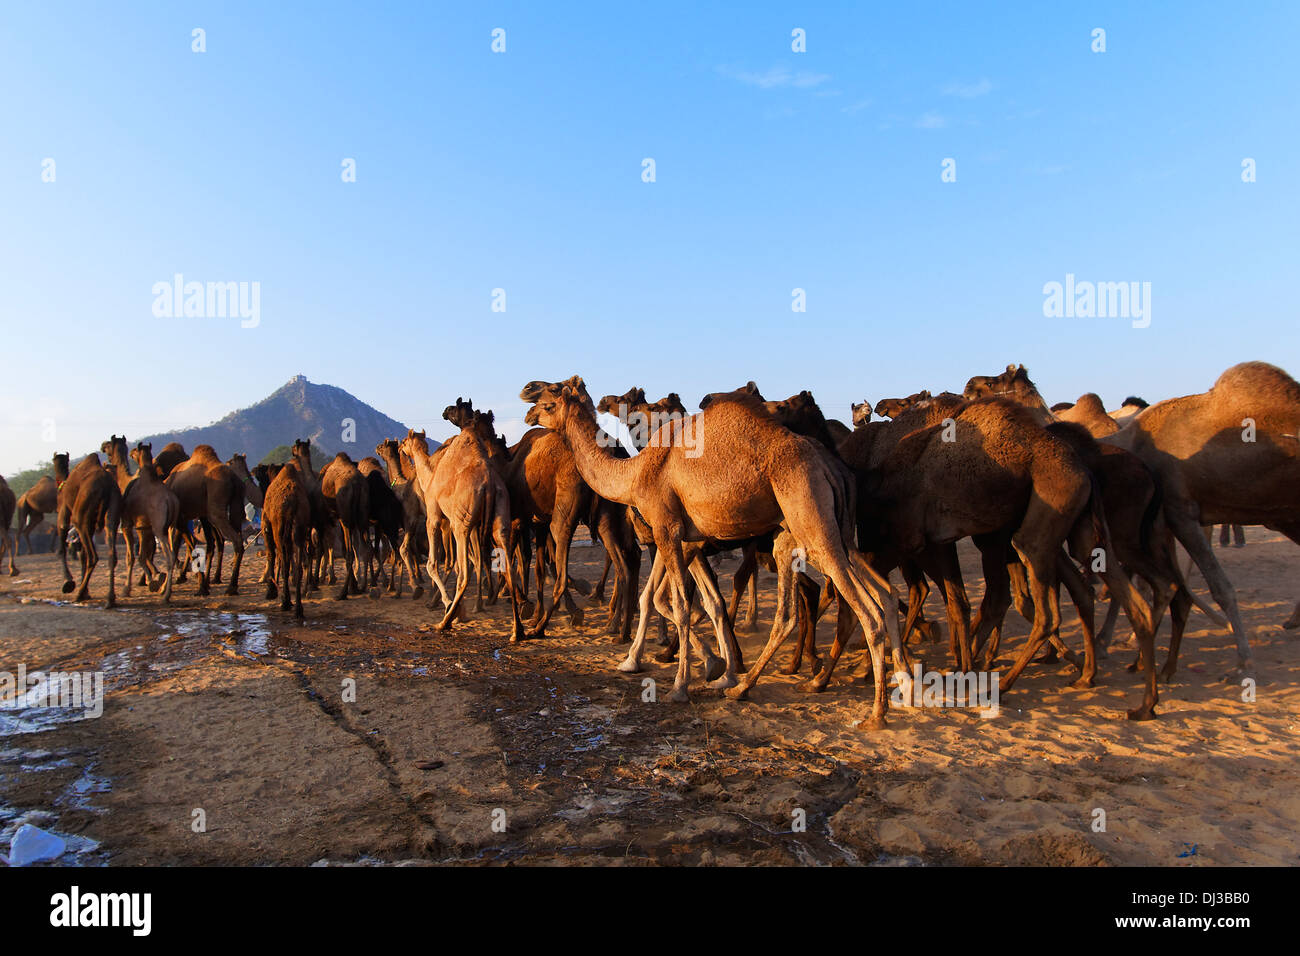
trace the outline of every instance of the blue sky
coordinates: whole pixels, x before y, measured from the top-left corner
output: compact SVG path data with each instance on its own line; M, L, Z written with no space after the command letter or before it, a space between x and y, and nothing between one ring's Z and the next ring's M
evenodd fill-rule
M688 402L754 378L769 398L811 388L826 412L848 421L850 401L962 386L967 378L1023 361L1050 402L1097 390L1111 407L1132 392L1151 400L1205 389L1232 362L1261 357L1296 373L1300 115L1293 49L1300 11L1295 3L1207 4L735 5L430 4L8 4L0 14L0 324L8 347L0 424L0 471L49 459L41 422L55 420L57 450L88 451L109 435L206 423L264 396L295 374L342 387L397 418L445 437L440 410L460 394L494 410L512 440L523 430L522 383L582 373L593 393L677 391ZM1070 273L1082 280L1151 282L1151 327L1135 330L1126 318L1044 318L1042 286ZM246 330L236 318L157 318L151 288L179 272L188 280L260 282L261 323ZM343 158L357 160L357 182L340 181ZM491 312L492 289L506 289L507 312ZM956 159L957 182L940 182L941 162ZM193 28L206 30L206 53L190 52ZM793 28L806 30L807 53L791 52ZM807 312L791 312L793 288L806 289ZM506 53L490 51L495 27L506 29ZM1257 161L1257 182L1240 180L1245 157ZM1106 29L1106 53L1091 51L1095 27ZM56 160L56 182L41 182L43 159ZM642 182L643 158L656 160L656 182Z

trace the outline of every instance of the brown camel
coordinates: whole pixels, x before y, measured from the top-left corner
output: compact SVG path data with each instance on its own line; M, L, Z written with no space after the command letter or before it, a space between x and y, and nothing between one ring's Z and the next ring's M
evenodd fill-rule
M278 590L281 610L288 611L292 605L295 617L301 619L304 615L302 599L304 571L309 559L308 550L311 528L311 500L307 489L309 481L298 463L297 446L301 445L309 466L306 472L310 473L310 442L295 441L295 457L275 473L264 495L263 526L266 542L267 565L270 576L266 583L266 600L274 600L277 595L276 560L282 581ZM290 579L295 584L291 606Z
M595 512L594 530L602 539L607 559L615 569L621 638L629 642L639 580L640 550L630 538L626 507L610 503L594 495L578 473L571 451L561 436L542 427L529 430L513 448L506 479L511 494L512 516L525 537L536 527L538 601L534 617L528 624L527 637L543 636L553 613L566 597L569 585L568 558L576 526ZM545 577L544 558L548 551L547 540L554 553L555 578L551 605L547 608L542 593ZM574 605L571 618L574 627L582 623L581 610Z
M208 549L199 569L199 595L206 596L209 592L209 565L219 537L231 542L234 552L234 560L226 595L238 594L238 577L244 553L242 529L244 520L245 482L226 464L221 462L210 445L197 445L190 458L174 467L164 483L177 495L181 506L180 523L182 527L195 519L203 523Z
M9 559L9 576L17 576L18 570L15 561L17 542L12 532L12 524L17 505L16 497L4 478L0 476L0 541L0 559L8 552Z
M109 467L115 471L118 487L122 494L122 533L127 546L128 566L123 593L130 598L137 552L141 549L141 541L155 539L161 543L166 570L165 576L152 574L145 565L149 590L163 589L162 601L169 604L175 572L175 557L173 543L179 540L180 501L159 477L153 462L150 444L141 443L128 454L125 436L114 436L101 446L109 461ZM127 462L134 460L139 471L132 477Z
M116 607L117 533L120 525L122 501L120 490L103 466L97 454L91 454L82 460L70 473L59 489L57 532L59 540L59 556L64 576L63 593L75 592L74 602L89 600L89 582L99 559L94 540L95 531L103 528L109 552L109 588L106 607ZM81 578L80 585L75 584L67 563L68 533L70 528L76 531L80 545Z
M169 442L158 454L155 459L155 466L160 477L165 480L172 470L178 465L188 460L189 456L179 442Z
M834 580L859 617L869 638L877 679L869 726L883 726L888 705L880 636L895 608L882 611L849 551L851 528L837 524L835 498L846 491L809 440L788 431L745 402L721 402L684 421L665 425L635 458L619 458L597 440L596 410L578 376L561 383L531 382L521 392L522 399L533 404L525 420L560 431L572 448L580 474L596 493L635 508L651 526L657 546L656 565L662 566L671 586L672 609L679 633L686 636L689 612L683 543L745 539L776 531L784 523L815 565ZM697 560L688 565L722 648L726 671L713 684L741 697L747 688L736 680L737 645L718 588ZM687 700L690 655L683 641L671 700ZM643 627L620 671L636 672L644 639ZM654 568L642 597L643 618L656 586Z
M424 504L430 548L427 569L447 609L437 628L448 631L459 610L468 581L471 537L480 536L485 527L504 557L503 568L509 576L513 618L510 642L516 642L524 638L519 606L523 593L509 557L513 552L508 489L489 460L490 451L472 418L458 434L430 455L425 435L411 430L399 446L400 452L411 459L416 469L418 486ZM445 517L454 535L456 547L457 576L455 599L450 598L438 567L437 554L441 539L439 526Z
M370 549L368 541L370 520L369 503L369 485L357 466L345 452L338 452L333 460L327 464L321 475L321 493L327 514L337 525L342 534L346 575L342 586L336 596L336 600L345 600L349 593L363 593L369 585L368 576ZM377 587L371 596L378 596Z
M874 409L875 413L886 419L893 419L903 412L931 398L931 393L926 389L903 398L887 398L877 401ZM867 420L870 420L870 406L867 406Z
M1082 604L1087 656L1080 682L1090 684L1096 669L1091 630L1092 605L1077 569L1061 555L1063 543L1080 562L1090 559L1097 546L1113 551L1096 481L1069 443L1039 428L1033 411L1004 399L986 399L966 405L945 421L900 438L876 472L866 476L861 493L870 513L860 528L866 551L926 556L927 545L949 545L965 535L975 537L985 559L986 594L995 604L980 612L983 632L996 627L1010 599L1001 577L1008 556L996 543L1005 539L1024 564L1034 605L1034 620L1029 640L1011 670L1001 678L1001 690L1008 690L1039 648L1059 626L1058 575ZM1149 661L1153 636L1150 610L1115 564L1099 570L1115 595L1122 595L1133 616L1140 646ZM969 611L954 554L945 547L939 572L950 604L950 626L964 632ZM1142 706L1128 714L1131 719L1152 719L1158 697L1151 667ZM962 670L970 670L970 653L962 651ZM963 632L956 641L961 648L969 640ZM977 631L971 651L983 641Z
M53 454L53 476L43 475L35 485L19 497L16 508L18 523L17 534L27 542L28 552L32 553L30 532L42 523L46 514L57 514L59 490L69 475L69 452ZM57 542L52 535L50 551L56 550Z
M404 505L394 488L390 484L384 467L376 457L365 457L358 465L358 469L366 479L368 490L371 542L371 549L377 568L371 579L378 584L383 576L383 546L387 544L388 560L392 567L388 585L389 592L400 596L401 574L397 563L401 548L401 540L405 518Z
M1055 417L1029 377L1024 365L1009 364L1004 372L994 376L975 376L968 381L962 395L968 400L992 396L1010 399L1034 412L1040 424L1050 423Z
M1144 409L1124 429L1102 440L1135 453L1156 473L1164 496L1164 511L1171 530L1196 563L1217 602L1226 613L1238 646L1238 674L1252 672L1254 664L1248 637L1241 620L1235 592L1202 531L1202 524L1262 524L1300 543L1300 449L1300 385L1282 369L1263 362L1246 362L1227 369L1207 392L1163 401ZM1299 604L1284 627L1300 627Z
M873 410L871 403L865 400L863 402L851 404L851 413L854 430L862 427L871 421Z

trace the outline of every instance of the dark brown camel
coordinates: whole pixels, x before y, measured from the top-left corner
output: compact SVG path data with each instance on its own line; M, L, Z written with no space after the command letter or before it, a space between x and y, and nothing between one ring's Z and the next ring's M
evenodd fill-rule
M7 551L9 559L9 576L15 576L19 573L15 561L17 543L12 531L12 525L17 505L16 497L4 478L0 476L0 541L0 559Z
M181 506L180 523L183 527L195 519L203 523L209 549L199 570L199 595L206 596L209 592L209 565L219 537L231 542L234 552L234 559L226 595L238 594L238 577L244 553L242 529L244 519L245 484L226 463L221 463L211 445L197 445L189 459L173 467L164 483L176 494Z

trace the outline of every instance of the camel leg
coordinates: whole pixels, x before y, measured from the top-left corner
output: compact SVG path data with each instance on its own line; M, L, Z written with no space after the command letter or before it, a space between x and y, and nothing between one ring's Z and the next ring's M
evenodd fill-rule
M426 524L426 529L429 541L429 549L426 566L426 570L431 580L436 588L444 606L450 606L450 599L439 565L439 549L442 543L439 526L440 515L429 515ZM432 610L435 606L431 597L428 608Z
M955 543L931 547L930 552L933 566L943 581L950 635L950 639L957 650L957 663L961 671L968 672L972 669L970 637L970 607L957 556Z
M757 681L775 653L794 630L796 621L792 613L790 595L794 577L790 553L795 539L783 530L773 544L773 555L777 569L776 607L769 639L756 661L735 686L725 691L725 696L734 700L746 699L750 690Z
M1226 615L1238 647L1238 665L1236 671L1228 676L1236 677L1254 671L1254 661L1248 634L1242 622L1235 589L1217 560L1197 521L1183 511L1166 505L1165 515L1170 528L1178 540L1189 553L1205 580L1216 602Z
M741 598L750 582L756 578L757 566L757 544L751 542L742 550L742 560L734 575L732 597L729 607L729 615L733 621L737 620ZM757 621L756 608L752 608L750 617L738 627L750 632L756 627Z
M602 517L598 524L598 532L605 550L607 565L615 567L614 596L622 617L619 635L621 643L628 643L631 639L632 596L635 592L639 573L639 552L637 556L635 573L631 569L630 554L625 553L622 545L606 518ZM603 586L604 576L598 588Z
M468 584L469 574L469 549L468 545L469 529L457 525L453 530L455 536L457 552L456 557L456 572L457 576L455 593L445 615L437 626L439 630L449 630L463 599L464 594Z
M1095 630L1095 604L1092 590L1084 580L1077 567L1065 554L1058 554L1057 566L1058 577L1069 593L1078 613L1085 643L1085 657L1080 675L1071 685L1078 688L1089 688L1095 685L1097 662ZM1077 656L1072 663L1077 663Z
M645 586L639 596L639 616L637 633L627 656L617 667L620 672L629 673L636 673L640 671L640 657L645 645L651 606L654 594L664 574L664 569L656 551Z
M562 512L557 508L551 519L551 540L554 546L556 579L553 588L551 605L545 612L538 626L527 632L528 637L544 637L546 627L562 599L567 596L568 576L568 558L570 545L577 523L577 513L567 510Z
M1269 525L1270 529L1280 531L1295 543L1300 544L1300 521L1296 522L1282 522ZM1300 602L1298 602L1291 616L1284 622L1283 627L1287 629L1294 629L1300 626Z
M1169 650L1165 665L1160 674L1160 679L1166 682L1171 681L1176 670L1179 649L1192 604L1185 585L1176 591L1170 603L1171 617L1171 634Z

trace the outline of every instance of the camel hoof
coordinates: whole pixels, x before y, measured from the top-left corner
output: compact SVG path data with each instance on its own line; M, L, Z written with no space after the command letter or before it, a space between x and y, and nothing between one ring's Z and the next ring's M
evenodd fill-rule
M1156 719L1154 708L1149 708L1139 707L1139 708L1127 711L1127 719L1134 721L1147 721Z
M1300 608L1295 613L1282 624L1282 628L1291 630L1300 628Z
M278 595L278 590L276 586L271 584L268 584L265 591L264 599L268 601L275 600ZM284 608L283 609L288 610L288 608Z
M873 716L866 717L859 725L859 729L869 731L878 731L886 729L888 725L886 719L882 716Z
M725 663L722 659L714 657L708 664L706 668L706 682L713 682L721 678L726 669Z
M689 695L685 689L671 691L667 699L671 702L676 703L689 703L690 701Z
M239 594L239 591L237 586L233 584L229 585L224 593L228 596L235 596Z
M815 680L809 680L796 685L799 691L803 693L813 694L823 692L826 688L826 684Z
M15 566L9 570L9 576L13 577L17 576L19 572L17 568Z
M299 620L304 619L304 610L301 606L297 606L294 610L294 616Z
M619 672L632 674L641 672L641 668L637 662L631 658L627 658L618 664L616 668Z
M736 677L724 674L724 675L714 680L707 682L706 686L710 689L727 691L725 690L736 687L739 682Z
M731 700L747 700L750 688L749 684L743 683L738 684L723 691L725 697Z
M1070 684L1070 687L1078 689L1089 689L1095 687L1095 680L1090 677L1081 676Z
M798 673L799 669L799 661L795 660L781 668L780 667L779 673L789 676L792 676Z
M413 591L412 596L412 600L417 600L421 598L424 593L424 589L422 585L417 585Z
M335 600L340 601L347 600L348 596L348 590L345 585L335 596Z
M76 585L71 581L66 581L62 587L62 593L71 593L75 589Z
M1159 673L1159 680L1163 683L1170 683L1173 679L1177 669L1171 668L1164 668Z
M114 596L109 596L106 601L105 608L111 609L117 607L118 602Z
M1253 658L1244 661L1240 661L1237 666L1226 672L1223 677L1223 681L1227 683L1239 683L1244 678L1254 678L1256 675L1255 664Z
M156 579L153 583L145 583L148 590L154 593L156 593L161 590L165 582L161 577Z
M372 600L379 600L381 596L380 589L377 587L372 587L368 593L368 597Z
M570 626L577 628L582 626L585 618L584 611L580 608L575 608L570 617Z
M676 651L671 647L659 652L654 655L654 660L661 663L670 663L675 661L677 656Z

